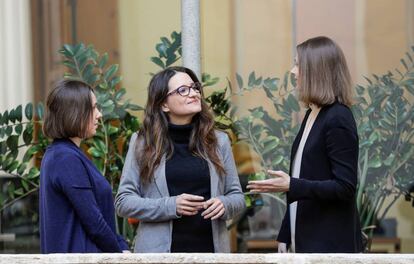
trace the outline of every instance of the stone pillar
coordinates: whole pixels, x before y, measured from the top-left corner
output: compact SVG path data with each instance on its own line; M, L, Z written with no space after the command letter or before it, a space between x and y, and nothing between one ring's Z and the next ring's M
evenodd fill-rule
M200 42L200 0L181 0L181 12L182 34L182 54L183 66L189 68L194 71L197 76L201 82L201 65Z
M30 21L30 0L1 0L0 4L0 89L1 93L0 98L0 112L14 108L21 104L25 104L33 100L32 63ZM42 65L37 66L42 68Z

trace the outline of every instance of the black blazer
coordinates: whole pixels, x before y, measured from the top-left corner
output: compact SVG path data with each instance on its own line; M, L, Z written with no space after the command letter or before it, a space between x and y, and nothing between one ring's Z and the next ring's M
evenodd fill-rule
M358 165L358 138L356 126L352 113L348 107L337 102L331 105L322 108L315 121L305 144L302 157L300 174L299 178L291 178L289 191L287 195L288 204L297 201L296 229L295 237L296 253L314 253L329 252L333 253L362 252L361 229L356 204L357 169ZM277 241L291 244L289 209L287 209ZM290 171L292 171L292 164L302 136L306 122L311 110L308 109L298 134L292 146Z

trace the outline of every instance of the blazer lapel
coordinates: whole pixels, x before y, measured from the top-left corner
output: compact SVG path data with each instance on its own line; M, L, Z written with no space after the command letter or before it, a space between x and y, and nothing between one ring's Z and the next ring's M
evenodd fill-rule
M323 123L325 112L325 110L329 107L322 107L319 112L315 120L307 138L306 142L304 146L304 153L307 148L308 145L311 145L313 140L315 140L315 136L319 134L321 131L321 126Z
M290 173L292 166L294 157L295 157L297 150L299 146L300 140L304 131L305 125L311 111L311 109L308 109L306 113L303 121L302 122L300 129L296 137L295 137L294 141L292 145L290 163Z
M166 158L165 154L164 154L157 169L155 171L154 176L156 185L158 189L162 196L167 197L165 196L170 196L169 193L167 184L166 180L165 169Z

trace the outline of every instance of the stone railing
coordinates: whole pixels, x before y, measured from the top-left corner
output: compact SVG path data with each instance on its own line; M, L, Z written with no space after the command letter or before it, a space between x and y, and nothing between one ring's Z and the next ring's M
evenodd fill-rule
M210 263L227 264L241 263L245 264L266 263L293 264L346 264L350 263L371 264L414 264L414 254L197 254L179 254L174 254L51 254L47 255L33 254L18 254L14 255L8 254L0 254L0 264L47 264L51 263L80 264L90 264L94 263L105 264L148 263L154 264L157 263L181 263L185 264L200 263Z

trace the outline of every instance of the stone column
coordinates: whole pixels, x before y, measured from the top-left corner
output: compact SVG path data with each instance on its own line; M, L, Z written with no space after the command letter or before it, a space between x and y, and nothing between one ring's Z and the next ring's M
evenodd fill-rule
M0 90L0 112L14 108L21 104L25 104L33 100L32 63L30 21L30 0L1 0L0 3ZM42 68L42 65L37 66Z
M181 12L182 34L182 54L183 66L189 68L194 71L197 76L201 82L201 65L200 42L200 0L181 0Z

